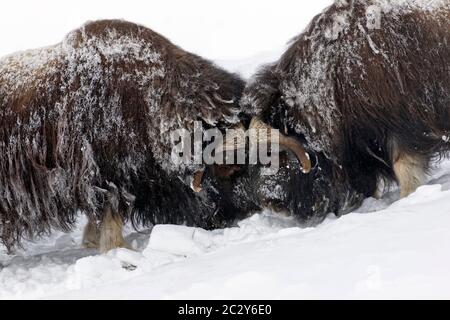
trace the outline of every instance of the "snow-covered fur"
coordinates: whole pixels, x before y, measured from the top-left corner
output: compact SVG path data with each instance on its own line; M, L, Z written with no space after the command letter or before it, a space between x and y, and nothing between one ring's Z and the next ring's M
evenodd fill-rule
M374 195L379 178L405 180L405 170L416 176L406 181L405 196L417 183L434 155L446 153L450 146L450 0L342 0L335 3L313 19L305 31L293 40L288 49L278 61L265 67L249 82L242 99L242 104L252 116L257 115L267 123L301 140L310 152L314 167L313 171L306 175L292 169L289 175L284 167L278 176L267 178L256 175L270 186L278 186L284 198L280 206L306 219L323 216L328 212L344 212L360 203L364 197Z
M53 227L66 230L71 228L79 211L101 221L102 210L111 194L116 194L117 207L123 217L137 223L188 223L211 228L225 223L224 217L219 215L221 221L216 221L217 204L204 193L200 196L193 193L185 178L197 168L192 166L174 165L170 158L171 152L170 134L172 130L183 128L190 130L196 120L202 121L205 127L214 125L223 128L238 122L238 102L245 84L241 79L218 68L211 63L176 46L160 35L142 26L123 21L94 21L70 33L62 43L46 48L14 54L0 60L0 239L9 249L24 236L29 237L48 231Z

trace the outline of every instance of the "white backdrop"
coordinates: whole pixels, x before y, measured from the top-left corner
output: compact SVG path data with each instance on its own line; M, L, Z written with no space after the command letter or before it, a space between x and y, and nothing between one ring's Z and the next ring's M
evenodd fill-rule
M57 0L5 0L1 2L0 13L0 57L15 51L50 45L59 42L69 31L78 27L86 21L104 18L120 18L143 24L164 35L185 49L215 60L241 59L279 48L305 28L311 18L333 2L332 0L213 0Z

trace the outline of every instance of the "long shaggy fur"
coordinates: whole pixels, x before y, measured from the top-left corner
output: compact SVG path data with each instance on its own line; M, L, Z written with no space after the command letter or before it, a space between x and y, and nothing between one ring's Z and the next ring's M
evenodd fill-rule
M182 128L192 130L194 120L202 121L205 127L215 125L224 128L238 122L238 103L244 84L241 79L218 68L211 63L176 46L160 35L144 27L127 22L112 20L92 22L70 33L63 42L51 47L11 55L0 60L0 239L9 249L24 236L29 237L49 231L52 227L67 230L72 227L78 212L86 213L93 220L100 219L108 194L117 194L119 210L125 219L130 219L135 223L180 223L195 224L210 228L226 223L223 216L212 214L218 212L217 204L205 194L195 195L183 179L197 168L193 166L176 166L171 161L170 131Z
M350 203L357 206L363 197L374 195L379 177L394 179L395 154L404 154L421 160L425 170L431 157L444 153L450 149L449 139L450 133L450 2L446 0L427 1L417 0L406 1L392 0L352 0L348 1L337 1L314 19L303 33L294 39L285 53L278 61L262 69L247 86L241 103L251 116L257 115L273 126L301 140L310 151L312 158L318 160L312 173L300 177L296 187L287 185L286 179L276 182L285 185L287 194L297 195L298 200L284 204L298 215L314 216L338 211ZM326 183L314 182L316 178ZM327 202L334 205L320 205Z

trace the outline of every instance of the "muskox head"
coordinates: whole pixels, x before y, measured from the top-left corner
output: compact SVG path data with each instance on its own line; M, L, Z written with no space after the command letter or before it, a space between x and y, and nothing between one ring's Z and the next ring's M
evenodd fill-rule
M268 209L281 214L295 217L298 221L307 226L314 225L321 222L330 212L339 215L346 213L360 204L363 198L362 194L354 190L348 181L344 171L324 154L313 151L302 136L294 134L282 134L269 121L263 122L260 118L256 117L250 121L249 129L255 129L258 143L271 143L270 138L279 134L279 148L275 148L278 153L278 162L276 166L270 163L251 162L248 156L249 151L249 140L256 137L249 137L246 144L246 164L236 165L213 165L207 167L204 180L211 186L220 201L220 207L236 213L236 218L241 218L251 213L264 209ZM233 144L235 148L245 146ZM259 133L260 129L264 129L264 134Z
M230 211L229 215L234 215L238 218L244 217L250 213L268 207L278 211L286 211L286 204L288 200L284 192L297 184L295 180L308 174L311 169L311 162L308 154L299 140L281 133L255 117L244 127L241 123L239 130L232 130L226 134L223 145L217 152L226 152L228 156L232 154L234 158L227 164L215 164L207 166L205 170L194 175L194 189L200 190L200 185L208 194L214 193L221 210ZM261 162L259 157L253 159L252 155L260 151L259 146L268 146L268 153L276 152L277 163ZM237 153L244 153L244 161L239 163Z
M264 74L257 77L258 81L248 85L244 93L242 104L245 113L242 124L248 132L245 140L242 135L227 135L224 144L224 150L236 150L245 149L247 156L245 164L235 165L215 165L207 167L208 181L214 185L214 189L222 200L227 202L227 206L242 213L250 213L250 209L257 210L268 208L276 212L293 216L306 225L314 225L323 220L329 213L342 214L349 211L362 202L363 194L355 191L348 178L348 174L330 155L317 151L296 128L296 121L285 121L284 115L289 106L284 103L280 92L277 88L277 80L272 77L271 70L266 70ZM259 144L268 144L270 152L277 152L279 161L276 167L260 161L251 162L248 155L252 145L251 140ZM274 144L278 144L278 148L273 148Z
M223 148L218 151L225 152L233 151L238 152L245 151L245 163L235 164L215 164L207 166L205 170L194 176L194 188L200 189L217 201L220 214L242 218L254 212L267 208L279 213L296 216L302 223L313 224L320 222L329 211L334 203L327 197L331 191L331 167L327 161L319 166L319 159L324 160L323 156L312 153L304 146L305 142L301 137L282 133L271 125L257 117L253 117L246 122L246 131L236 135L237 130L225 136ZM256 162L250 158L255 146L267 145L269 153L277 152L277 163L262 163L258 157Z

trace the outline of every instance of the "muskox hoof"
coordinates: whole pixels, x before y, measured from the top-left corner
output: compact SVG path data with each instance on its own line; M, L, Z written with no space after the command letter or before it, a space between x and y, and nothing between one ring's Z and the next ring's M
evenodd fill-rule
M105 253L113 249L119 248L123 248L132 249L126 242L123 237L123 221L120 215L116 213L114 214L108 206L105 210L105 215L101 223L100 230L99 245L99 249L101 253Z
M95 249L99 248L100 238L100 231L97 223L93 221L90 220L86 225L84 229L83 235L82 246L87 249Z

